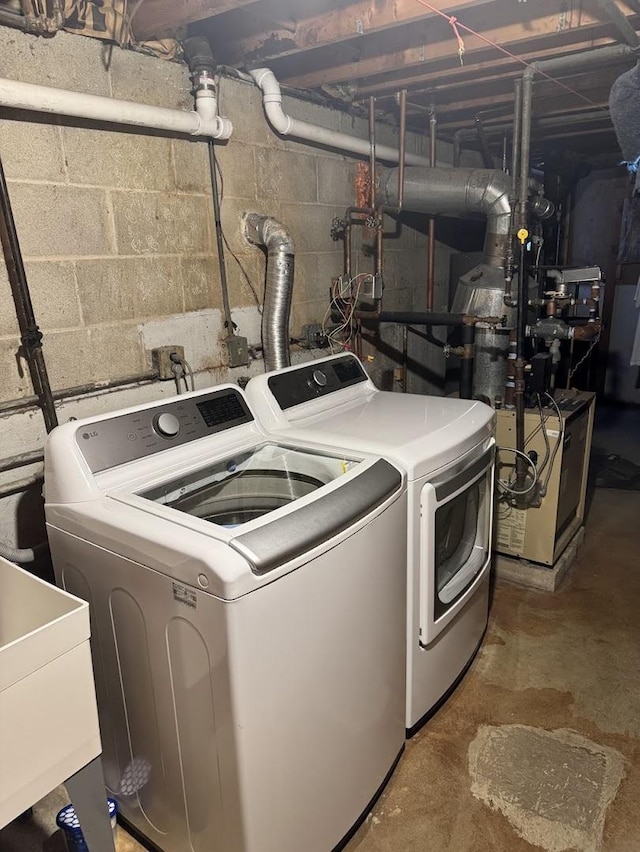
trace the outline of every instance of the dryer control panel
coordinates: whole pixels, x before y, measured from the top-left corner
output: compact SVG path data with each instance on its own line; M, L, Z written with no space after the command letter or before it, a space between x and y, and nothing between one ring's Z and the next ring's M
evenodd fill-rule
M76 442L91 471L95 473L219 432L250 422L254 419L241 393L231 388L159 403L148 408L79 426L75 436Z
M367 375L359 361L351 356L325 362L305 364L298 368L273 375L268 378L268 386L281 409L284 410L294 406L332 393L347 387L367 380Z

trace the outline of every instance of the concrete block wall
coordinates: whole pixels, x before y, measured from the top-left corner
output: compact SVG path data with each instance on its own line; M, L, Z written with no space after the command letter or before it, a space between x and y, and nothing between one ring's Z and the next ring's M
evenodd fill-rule
M183 344L200 387L262 370L261 361L246 369L231 371L225 365L219 277L206 142L64 119L0 109L0 145L37 319L44 333L44 351L53 389L140 373L150 368L150 348L165 344ZM226 258L233 318L239 332L258 344L265 261L263 251L247 244L239 231L242 214L251 210L275 216L290 228L296 244L296 271L290 332L297 334L306 322L321 322L326 312L331 278L342 271L342 244L330 240L331 223L350 203L357 159L277 136L266 123L258 88L242 81L222 79L219 110L234 123L234 134L227 143L215 145L222 178L222 223L228 247ZM41 39L0 27L0 76L178 109L193 108L186 67L115 48L106 63L104 47L97 41L63 33L52 39ZM424 236L405 226L399 239L385 241L386 307L422 309L426 261ZM19 339L6 272L0 262L0 402L33 394L26 365L18 357ZM94 396L58 406L60 419L88 415L173 393L173 383L162 383ZM5 456L41 447L45 436L39 411L0 416L0 432ZM367 122L308 102L285 98L285 109L301 119L367 138ZM17 507L22 497L0 502L0 538L22 544ZM445 247L437 257L438 291L446 292ZM382 143L397 144L394 129L382 125L377 136ZM410 134L408 148L426 154L427 140ZM358 255L355 271L370 271L373 260ZM0 476L0 483L34 471L29 468ZM389 364L372 350L373 370ZM397 345L397 331L383 332Z

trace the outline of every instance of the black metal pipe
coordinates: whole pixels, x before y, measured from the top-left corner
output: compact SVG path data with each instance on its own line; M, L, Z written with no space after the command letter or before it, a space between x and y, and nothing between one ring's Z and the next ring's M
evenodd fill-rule
M0 238L4 253L8 276L20 331L22 345L28 365L33 386L41 408L47 433L58 425L57 417L42 348L42 334L36 322L23 260L1 157L0 159Z
M475 325L462 325L462 344L464 349L464 353L460 361L460 398L465 399L471 399L473 394L473 379L476 329Z
M44 458L44 454L42 450L35 450L20 454L19 454L0 460L0 473L42 462Z
M522 80L522 91L520 155L520 175L518 193L518 214L517 229L527 228L527 212L529 188L531 129L533 82L534 71L531 66L525 70Z
M413 325L438 326L462 326L465 321L465 315L448 313L434 312L383 311L377 314L372 312L371 321ZM370 318L362 315L363 322Z
M159 380L159 375L157 371L150 371L140 374L101 382L89 383L51 392L55 401L62 400L114 389L133 384L140 385L154 382ZM0 416L15 411L38 407L40 399L36 396L27 396L21 398L0 402Z
M519 452L516 456L516 488L519 492L524 490L528 466L524 456L525 444L524 376L526 331L527 324L528 302L528 274L526 266L526 257L525 240L520 240L520 251L518 277L518 302L516 336L515 391L515 408L516 448Z
M229 336L234 336L234 326L231 315L224 249L224 239L222 230L220 197L217 174L217 163L213 139L208 139L208 145L209 161L216 239L224 317L224 324Z
M490 149L487 137L485 133L482 121L479 115L476 115L475 120L475 124L476 132L484 167L488 169L495 169L495 164Z
M511 171L512 181L512 189L514 197L517 197L518 180L519 170L519 161L521 138L522 104L522 80L517 78L514 82L514 115L513 120L512 143Z

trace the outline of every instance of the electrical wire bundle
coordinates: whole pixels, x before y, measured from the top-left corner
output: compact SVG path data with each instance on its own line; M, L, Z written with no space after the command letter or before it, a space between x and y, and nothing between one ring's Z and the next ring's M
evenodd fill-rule
M549 482L557 454L564 440L564 420L555 399L548 393L543 394L553 407L558 418L559 424L559 431L557 439L552 450L546 425L549 415L544 415L541 396L537 394L537 404L540 420L539 425L526 437L524 446L526 451L527 446L541 430L545 443L545 456L539 465L526 453L515 448L505 447L497 447L498 452L510 452L517 456L524 458L531 469L531 481L526 488L519 490L514 489L515 475L515 465L512 473L506 481L496 477L496 486L501 493L500 500L512 506L515 498L528 494L538 486L538 495L543 498L546 494Z
M359 273L349 280L349 296L345 298L339 291L344 289L344 280L336 279L332 282L329 305L322 321L322 330L328 341L331 353L349 348L349 343L353 336L357 326L357 321L354 316L361 289L368 280L373 284L374 276L370 273ZM329 327L330 317L335 310L340 316L340 320L337 326Z

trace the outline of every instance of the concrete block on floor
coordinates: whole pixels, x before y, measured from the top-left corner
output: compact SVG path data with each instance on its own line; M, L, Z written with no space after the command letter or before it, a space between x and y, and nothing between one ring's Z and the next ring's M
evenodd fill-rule
M69 127L62 129L65 158L71 183L116 187L143 190L168 190L173 188L174 180L171 158L171 140L124 130L120 132Z
M110 255L113 251L106 194L103 190L56 185L13 183L10 188L14 214L24 257L72 257L80 255Z
M38 122L25 120L25 113L10 110L0 123L0 149L2 153L3 166L7 180L35 180L57 182L65 182L66 176L61 139L61 131L54 116L45 116Z
M209 200L204 197L171 193L156 193L113 191L112 198L118 254L142 254L207 253L211 251L208 223L210 216Z
M577 555L583 543L585 535L585 529L583 525L577 531L561 555L553 566L545 566L522 559L514 558L501 554L495 553L494 570L495 576L499 579L537 590L552 592L556 591L563 580L570 572L574 566Z

